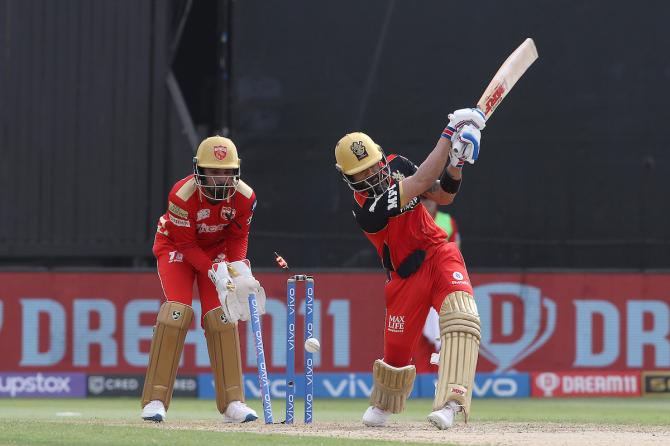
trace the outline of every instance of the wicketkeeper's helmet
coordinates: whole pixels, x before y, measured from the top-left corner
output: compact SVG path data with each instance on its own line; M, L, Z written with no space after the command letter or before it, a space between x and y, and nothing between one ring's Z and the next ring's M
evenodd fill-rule
M220 200L231 197L235 193L237 185L239 182L241 169L240 168L241 161L238 155L236 145L229 139L218 135L209 137L202 141L198 148L196 155L193 159L193 168L195 181L201 193L208 198L215 200ZM229 169L235 171L231 174L221 175L205 175L202 168ZM212 178L214 184L209 184L206 178Z

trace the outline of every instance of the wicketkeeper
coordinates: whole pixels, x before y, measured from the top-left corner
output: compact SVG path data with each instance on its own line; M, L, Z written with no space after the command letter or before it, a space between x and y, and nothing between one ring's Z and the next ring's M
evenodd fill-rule
M193 160L193 174L177 182L169 194L166 213L160 217L153 249L165 297L158 314L150 350L150 356L142 398L142 419L163 422L170 403L177 370L186 336L194 315L192 307L193 285L197 283L203 316L200 322L204 328L215 385L216 402L225 422L246 422L258 419L256 412L245 404L237 320L249 318L248 295L250 291L256 292L260 313L265 311L265 293L252 275L246 257L250 224L256 203L255 191L240 179L240 160L235 146L230 139L215 135L202 141Z
M479 153L481 131L485 126L484 114L477 109L460 109L449 115L449 122L432 152L420 166L399 155L387 155L367 134L357 132L345 135L335 146L336 167L349 187L353 190L353 211L356 221L376 249L388 276L385 291L386 308L383 359L376 360L373 367L374 384L371 396L371 405L363 415L363 423L369 426L385 426L391 413L401 413L412 388L416 373L415 366L410 364L414 349L431 306L439 313L441 344L438 382L432 411L428 417L429 421L442 430L451 427L456 413L463 412L467 420L469 412L480 339L480 323L471 285L462 255L455 243L446 242L446 234L434 221L421 202L420 197L430 198L439 204L450 204L460 188L463 162L474 163Z

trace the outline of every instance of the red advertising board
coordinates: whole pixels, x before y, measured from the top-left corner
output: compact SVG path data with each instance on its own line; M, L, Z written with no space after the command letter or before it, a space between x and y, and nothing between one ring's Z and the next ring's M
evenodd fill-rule
M612 397L640 396L641 392L640 385L640 371L621 372L595 371L576 371L574 372L544 372L531 374L531 397L591 397L595 396Z
M506 274L471 274L482 322L482 340L478 371L520 371L527 372L590 370L595 371L657 370L670 368L670 274L560 273ZM151 273L69 273L0 273L0 335L3 353L0 357L0 371L85 371L97 373L142 373L145 367L154 320L163 295L156 275ZM373 360L382 356L383 324L383 289L385 278L382 273L329 273L315 273L315 336L321 340L322 350L315 357L317 369L324 372L369 371ZM282 370L285 365L286 275L281 273L261 273L257 275L268 295L267 313L262 319L269 371ZM187 338L181 373L207 372L209 360L202 330L195 322ZM243 367L249 372L254 371L255 359L246 323L241 323ZM302 318L299 311L297 342L301 345ZM298 287L299 305L305 292ZM298 348L297 363L303 361ZM196 299L195 311L200 314Z

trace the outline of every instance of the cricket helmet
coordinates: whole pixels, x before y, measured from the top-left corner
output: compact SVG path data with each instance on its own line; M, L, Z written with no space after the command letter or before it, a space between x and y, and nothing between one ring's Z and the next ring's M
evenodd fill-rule
M235 144L229 139L218 135L204 139L199 146L196 155L193 159L193 168L195 181L200 192L206 197L215 200L221 200L232 197L239 182L241 169L240 166L241 162ZM220 175L205 175L203 168L225 169L234 171L231 173Z
M360 132L348 133L339 140L335 148L336 168L342 175L344 180L351 189L355 191L372 193L375 197L384 193L390 185L390 170L384 153L381 147L372 140L367 134ZM367 177L354 182L353 175L375 166L380 168Z

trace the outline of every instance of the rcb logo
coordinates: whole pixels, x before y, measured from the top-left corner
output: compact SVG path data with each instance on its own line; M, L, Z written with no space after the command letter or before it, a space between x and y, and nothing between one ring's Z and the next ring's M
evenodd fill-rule
M359 141L352 143L352 144L350 148L359 161L367 157L369 155L368 154L365 147L362 142L363 141Z

